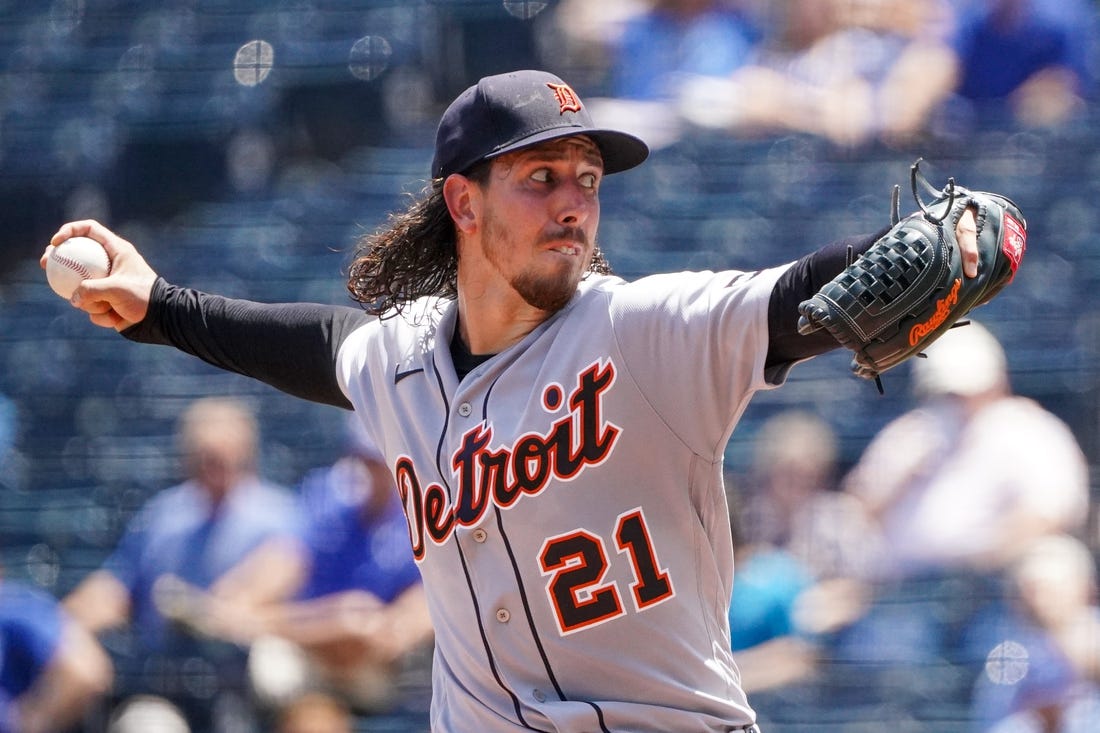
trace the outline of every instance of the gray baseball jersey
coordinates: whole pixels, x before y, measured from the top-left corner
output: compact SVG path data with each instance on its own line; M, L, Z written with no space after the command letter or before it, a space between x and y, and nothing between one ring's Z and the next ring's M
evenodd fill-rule
M220 367L254 377L293 395L354 409L389 460L406 510L411 546L423 576L436 633L432 722L435 733L525 731L614 732L738 730L754 721L730 652L728 618L733 572L733 550L722 477L723 451L753 392L782 380L788 366L829 346L777 348L786 332L769 321L770 299L794 303L816 288L812 272L831 273L843 265L843 241L784 267L755 272L683 273L651 276L630 284L615 277L589 276L569 304L512 347L483 362L459 380L450 350L458 310L453 300L423 299L392 318L376 319L355 308L313 304L264 304L207 294L156 280L145 320L122 333L131 340L172 345Z
M432 720L435 731L728 731L754 722L730 652L728 618L733 572L732 544L722 477L723 450L752 393L768 386L764 378L769 297L783 267L755 273L730 272L657 275L631 283L612 277L589 276L569 304L512 347L493 357L458 381L449 349L458 311L454 301L420 300L402 316L362 323L344 338L335 358L338 384L388 458L405 506L412 547L424 579L436 634Z

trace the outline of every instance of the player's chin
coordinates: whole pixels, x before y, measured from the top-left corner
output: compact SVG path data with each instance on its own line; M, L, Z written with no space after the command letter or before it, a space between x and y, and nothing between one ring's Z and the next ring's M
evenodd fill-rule
M552 276L532 277L522 277L517 279L513 285L526 302L534 307L549 313L553 313L562 309L569 301L575 293L580 278L571 271L560 271Z

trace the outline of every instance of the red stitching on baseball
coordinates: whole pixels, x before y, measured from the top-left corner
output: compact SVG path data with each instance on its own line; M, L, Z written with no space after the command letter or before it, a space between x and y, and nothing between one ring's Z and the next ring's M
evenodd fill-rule
M76 271L84 280L92 277L91 273L83 264L64 255L55 252L53 258L57 262L62 265ZM108 275L110 271L110 262L108 265Z

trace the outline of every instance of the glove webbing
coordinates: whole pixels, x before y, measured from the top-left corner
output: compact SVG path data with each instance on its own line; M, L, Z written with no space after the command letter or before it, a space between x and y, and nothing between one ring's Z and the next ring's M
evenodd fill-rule
M915 232L906 232L904 236L895 236L893 244L871 248L864 256L859 269L849 269L842 277L843 286L864 305L870 307L877 303L885 306L889 305L909 288L927 268L931 262L931 248L926 239Z

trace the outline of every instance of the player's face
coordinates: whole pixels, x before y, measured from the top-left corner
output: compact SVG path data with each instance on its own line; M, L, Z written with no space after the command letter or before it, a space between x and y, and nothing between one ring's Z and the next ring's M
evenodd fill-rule
M600 214L598 190L603 170L602 158L597 147L587 137L570 137L501 157L493 163L485 190L483 218L483 246L486 262L530 305L549 312L557 311L569 301L591 261Z

